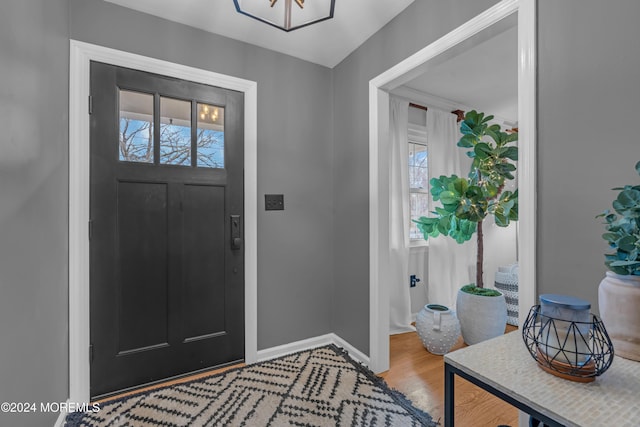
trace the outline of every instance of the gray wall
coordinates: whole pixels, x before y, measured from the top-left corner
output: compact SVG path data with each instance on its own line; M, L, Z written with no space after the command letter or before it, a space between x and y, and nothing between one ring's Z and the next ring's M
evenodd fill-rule
M334 193L335 218L349 218L349 221L334 221L335 245L334 249L335 285L333 310L334 332L367 353L369 345L369 206L368 155L369 143L368 120L368 84L371 79L470 19L496 2L492 0L473 1L469 0L446 1L430 0L417 0L407 9L334 68Z
M332 235L326 231L332 229L332 137L331 108L332 102L330 69L254 46L124 8L99 0L69 0L70 38L256 81L258 85L258 254L258 348L262 349L331 332L330 311L331 284L333 280ZM264 193L283 193L285 202L285 211L264 211Z
M3 122L0 140L0 349L0 402L64 402L68 397L67 258L68 112L68 49L66 0L6 0L2 2L0 17L0 116ZM0 414L0 426L25 426L52 425L58 414Z
M603 254L608 248L600 236L605 231L595 215L610 206L617 193L609 189L617 186L640 182L634 170L635 163L640 160L640 140L636 129L640 88L638 81L640 66L640 27L636 24L640 13L640 3L634 0L618 0L604 4L596 0L566 2L539 1L539 33L538 154L539 158L538 201L538 293L556 292L577 295L592 301L592 308L597 308L597 287L606 270Z

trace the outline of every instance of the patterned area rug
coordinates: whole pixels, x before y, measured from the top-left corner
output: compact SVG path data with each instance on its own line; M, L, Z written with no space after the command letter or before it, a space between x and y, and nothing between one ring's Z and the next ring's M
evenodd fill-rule
M343 350L331 345L290 355L189 382L150 391L103 403L98 412L74 413L67 417L66 426L116 427L121 426L245 426L249 427L278 426L436 426L431 417L415 407L400 393L389 388L384 381L350 358Z

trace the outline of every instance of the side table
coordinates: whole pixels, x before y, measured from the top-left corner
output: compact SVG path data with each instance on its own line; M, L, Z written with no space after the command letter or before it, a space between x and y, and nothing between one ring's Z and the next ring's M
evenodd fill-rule
M559 378L541 370L528 352L521 336L521 331L513 331L505 335L448 353L444 356L445 368L445 427L454 427L455 403L454 380L457 375L473 383L550 426L557 427L563 426L598 427L606 426L627 427L637 427L640 419L640 363L615 356L610 368L592 383L580 383Z

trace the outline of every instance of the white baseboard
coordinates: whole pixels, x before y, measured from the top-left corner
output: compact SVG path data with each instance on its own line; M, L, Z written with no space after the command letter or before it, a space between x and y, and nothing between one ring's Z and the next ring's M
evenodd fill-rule
M54 425L54 427L64 427L65 423L66 415L67 417L68 413L69 412L61 410L57 419ZM69 404L69 399L66 400L67 404Z
M331 335L333 339L333 343L337 346L342 348L348 352L351 358L359 362L368 367L369 365L369 357L360 351L342 338L335 334L331 333Z
M345 340L333 333L324 335L315 337L282 345L258 351L258 361L263 361L290 354L326 345L333 344L346 350L351 358L369 367L369 357L360 351Z

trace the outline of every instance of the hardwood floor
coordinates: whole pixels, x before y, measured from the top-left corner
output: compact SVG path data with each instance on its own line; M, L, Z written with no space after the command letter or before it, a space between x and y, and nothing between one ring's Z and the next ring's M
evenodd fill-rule
M405 394L416 406L430 414L434 420L439 421L443 424L444 404L444 367L443 356L432 355L423 346L416 332L410 332L402 334L390 336L390 370L380 375L389 385ZM495 427L501 425L518 427L518 410L496 397L461 378L456 377L455 388L455 400L456 404L455 413L456 425L463 427ZM453 350L465 346L461 337ZM516 328L508 326L507 331L515 330Z
M416 332L390 336L390 370L379 375L393 388L403 393L419 408L429 413L435 421L440 421L443 425L444 401L444 366L443 357L431 354L423 346ZM456 377L455 389L456 415L456 425L462 427L495 427L501 425L518 427L518 412L515 408L463 379ZM185 377L103 399L108 400L165 386L196 379L244 365L240 364ZM461 337L452 351L465 346ZM515 330L515 327L508 326L507 331Z

